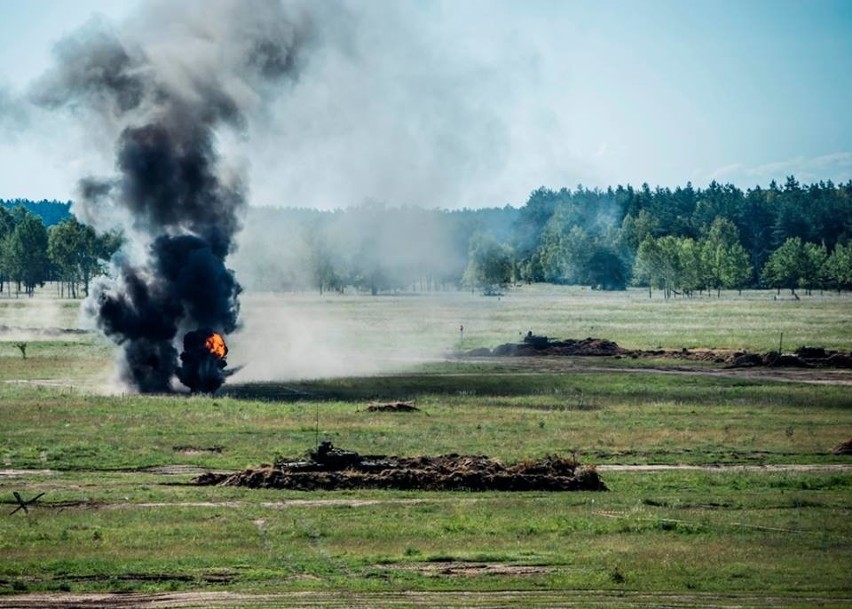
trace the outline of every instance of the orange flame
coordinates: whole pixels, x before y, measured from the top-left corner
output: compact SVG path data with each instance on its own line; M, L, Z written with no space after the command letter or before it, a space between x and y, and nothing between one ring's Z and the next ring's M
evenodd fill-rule
M214 332L205 341L205 347L213 354L219 358L223 358L228 354L228 350L223 337L219 334Z

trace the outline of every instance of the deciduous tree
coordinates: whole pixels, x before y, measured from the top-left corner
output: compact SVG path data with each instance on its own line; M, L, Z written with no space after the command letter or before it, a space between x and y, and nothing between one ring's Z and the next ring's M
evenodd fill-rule
M10 273L10 278L23 286L27 295L32 296L35 286L43 284L47 277L48 267L48 257L47 253L48 237L47 232L41 219L24 211L14 230L6 242L5 255Z
M740 243L737 229L733 222L718 216L713 222L706 237L700 242L700 254L704 280L707 287L716 289L719 297L722 288L730 289L743 287L751 276L751 267L747 253Z
M493 236L480 234L475 236L471 241L468 266L464 274L463 282L467 285L473 287L480 287L486 290L505 285L512 280L513 258L511 250L507 247L500 244Z

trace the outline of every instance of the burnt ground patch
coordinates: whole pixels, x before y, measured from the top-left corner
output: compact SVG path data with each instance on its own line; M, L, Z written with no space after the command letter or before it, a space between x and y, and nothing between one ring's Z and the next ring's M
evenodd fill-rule
M395 413L410 412L420 412L420 409L408 402L396 401L397 402L379 403L371 403L365 410L369 412L391 412Z

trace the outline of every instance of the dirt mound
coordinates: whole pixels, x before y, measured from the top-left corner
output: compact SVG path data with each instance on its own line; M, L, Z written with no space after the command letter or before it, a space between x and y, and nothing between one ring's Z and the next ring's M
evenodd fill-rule
M574 459L552 456L536 461L526 461L507 466L489 457L452 454L434 457L429 456L411 457L363 456L355 452L337 449L329 442L324 442L303 461L279 461L274 466L247 470L233 474L206 473L194 478L193 483L200 485L241 486L301 490L382 489L440 491L573 491L578 490L603 491L608 489L593 467L582 466Z
M812 368L815 365L794 354L781 354L773 353L765 355L765 360L769 366L778 367Z
M366 409L369 412L419 412L420 409L407 402L394 402L390 403L374 403L369 405Z
M763 356L755 353L744 353L736 355L731 363L731 367L746 367L763 366L765 365Z
M826 367L852 369L852 353L834 353L825 359Z
M555 355L562 356L608 356L623 355L628 353L611 340L590 337L583 339L552 340L547 337L528 334L520 344L510 343L500 345L492 350L482 349L477 349L468 354L478 356L488 355L501 356Z
M793 353L780 354L775 351L760 353L737 351L697 349L663 350L626 350L611 340L595 338L556 340L528 333L524 338L522 343L508 343L497 346L492 350L485 348L480 348L469 351L467 355L472 357L495 356L572 356L650 358L675 359L693 361L704 361L725 364L731 368L758 367L812 368L852 368L852 352L831 351L821 347L802 346Z
M814 360L819 359L825 359L828 357L828 353L823 347L817 347L801 346L793 353L797 356L803 359L810 359Z
M828 351L820 347L801 347L793 353L780 353L776 351L772 351L761 354L747 352L741 353L736 353L729 366L733 368L759 366L789 368L842 368L844 363L849 356L841 352Z
M850 439L837 445L831 452L835 455L852 455L852 439Z
M846 352L831 350L827 350L823 347L801 346L792 354L809 365L817 367L848 368L852 368L852 352Z

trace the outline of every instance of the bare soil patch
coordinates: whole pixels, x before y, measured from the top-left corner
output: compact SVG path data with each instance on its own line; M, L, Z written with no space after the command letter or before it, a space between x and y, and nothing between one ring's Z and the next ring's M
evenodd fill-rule
M34 475L51 475L55 474L55 470L43 469L2 469L0 472L0 479L7 478L13 478L24 477Z
M224 448L223 446L217 445L206 447L199 447L188 445L177 445L172 447L172 451L186 455L195 455L209 453L214 453L218 454L223 452Z
M535 461L524 461L509 466L486 456L452 454L434 457L362 456L355 452L338 449L326 441L315 451L311 451L305 461L279 461L272 466L246 470L232 474L205 473L193 479L193 483L200 485L239 486L301 490L384 489L438 491L520 491L543 490L550 491L607 490L594 467L583 466L573 459L554 456Z
M392 412L396 413L407 412L420 412L420 409L409 402L403 402L382 403L372 403L365 409L369 412Z
M448 561L439 561L388 565L377 565L377 567L390 571L415 571L429 577L462 577L497 576L545 575L554 572L554 567L538 565L520 565L490 562Z

